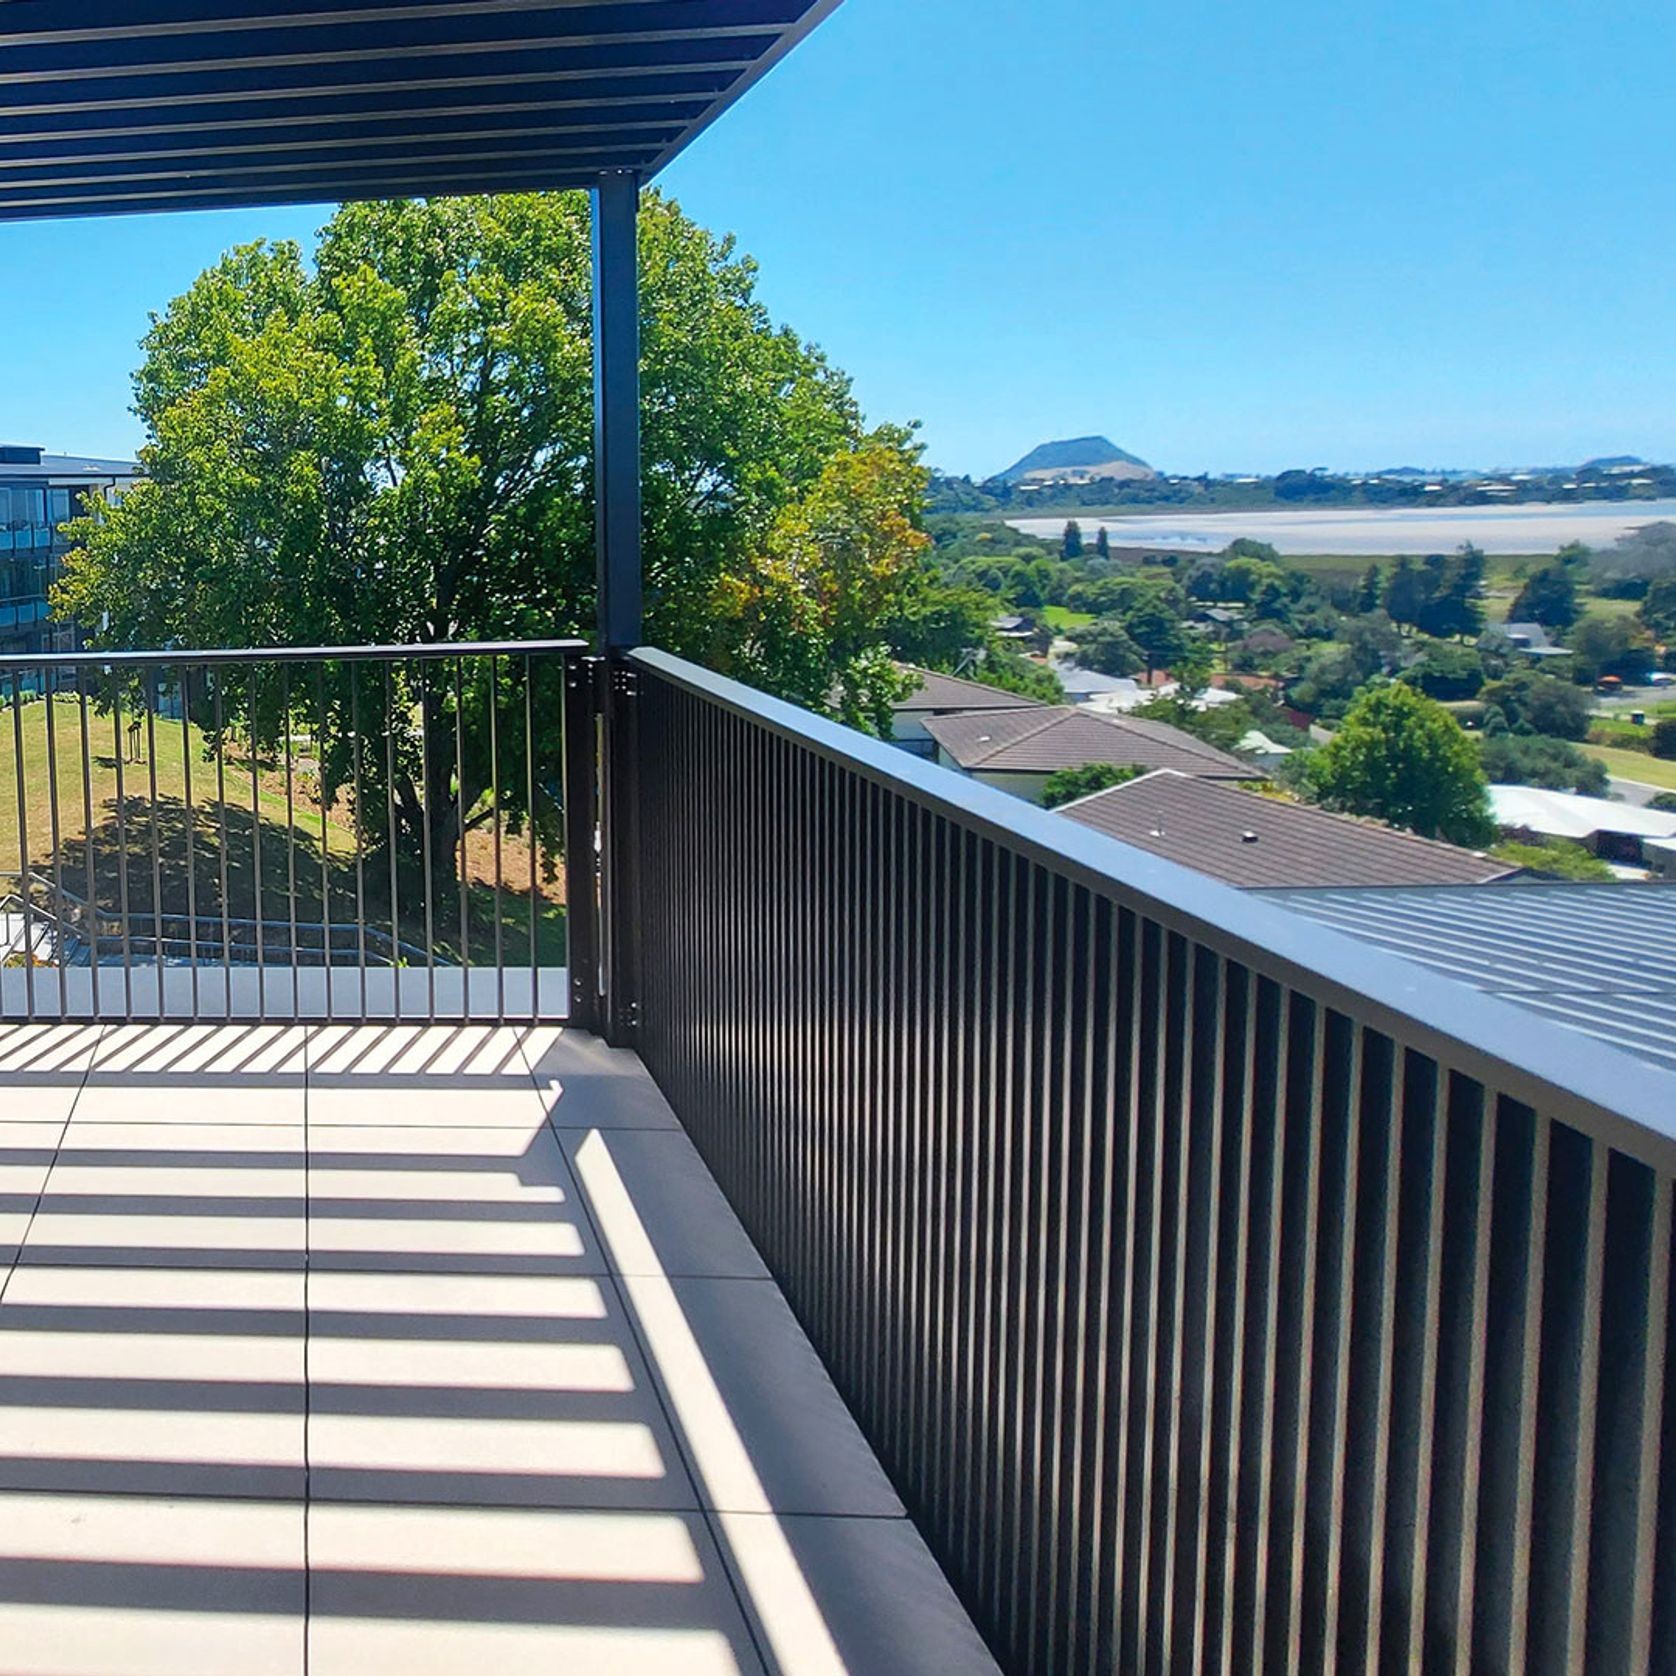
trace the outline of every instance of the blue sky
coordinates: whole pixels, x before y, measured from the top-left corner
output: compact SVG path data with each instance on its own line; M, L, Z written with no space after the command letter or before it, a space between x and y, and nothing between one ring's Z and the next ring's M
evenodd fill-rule
M734 231L761 263L764 300L851 372L871 417L920 420L933 462L982 476L1044 438L1098 431L1171 471L1544 463L1622 451L1676 458L1676 177L1668 165L1676 146L1676 9L1665 0L1480 0L1470 8L1438 0L1288 0L1267 8L1204 0L846 0L834 17L667 173L664 183L700 221ZM228 245L261 234L307 238L326 212L290 210L0 227L0 303L10 376L0 383L0 435L89 451L125 451L140 441L127 386L146 318Z

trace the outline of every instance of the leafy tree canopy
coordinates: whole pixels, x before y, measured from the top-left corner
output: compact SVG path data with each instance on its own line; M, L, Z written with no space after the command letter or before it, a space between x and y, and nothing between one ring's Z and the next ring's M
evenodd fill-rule
M743 560L718 581L713 602L713 662L730 674L878 735L889 733L892 701L913 690L914 678L895 669L881 626L922 577L917 560L930 541L918 525L927 480L903 430L884 427L859 448L834 455L805 495L781 511L758 557Z
M1651 637L1641 625L1629 619L1589 613L1576 624L1570 637L1569 645L1578 679L1591 683L1608 674L1634 681L1651 669L1653 659Z
M1515 622L1534 622L1562 631L1572 626L1580 613L1575 584L1570 570L1562 564L1556 563L1537 570L1528 579L1509 611L1509 620Z
M1145 658L1119 618L1102 618L1076 631L1076 660L1079 665L1095 672L1116 677L1133 675L1144 667Z
M1522 667L1483 687L1480 696L1488 710L1500 711L1512 732L1542 734L1568 740L1584 740L1590 724L1590 701L1588 695L1574 684Z
M1637 613L1640 621L1651 633L1663 640L1676 639L1676 570L1651 579Z
M1106 763L1090 763L1075 767L1058 770L1049 775L1044 784L1043 802L1045 807L1053 808L1123 783L1135 777L1141 771L1134 765L1121 765Z
M1606 765L1587 755L1569 740L1537 734L1523 735L1502 731L1485 733L1480 740L1481 759L1488 779L1494 783L1531 785L1604 797L1609 789Z
M1474 745L1445 708L1408 685L1399 682L1370 687L1353 704L1331 742L1314 755L1309 772L1322 800L1336 807L1457 843L1479 845L1491 841L1494 831L1486 806L1486 779Z
M590 222L583 193L345 205L324 227L312 271L294 243L247 245L227 254L153 322L135 380L136 408L149 433L143 480L82 541L69 566L61 603L88 623L107 618L109 645L357 643L549 635L590 625L593 563ZM645 540L648 635L677 651L704 653L711 633L701 610L716 576L758 546L780 511L814 483L830 455L859 441L860 423L847 379L789 330L775 328L755 294L755 266L655 193L645 196L641 228Z
M590 223L585 194L557 193L349 204L331 215L310 265L295 243L255 243L230 251L152 322L133 386L145 428L144 475L120 502L81 522L55 603L110 646L360 644L543 637L588 629L594 616ZM919 589L917 513L924 480L906 432L864 433L847 378L789 329L776 326L755 294L755 264L654 192L646 194L640 224L644 535L647 638L694 657L753 663L785 691L876 718L896 679L887 656L860 642L859 612L910 611ZM488 687L417 693L398 671L388 717L361 712L362 731L388 726L394 736L391 792L407 841L428 824L438 866L486 809ZM738 597L790 574L816 579L815 637L801 658L776 664L760 653L768 606L753 614ZM347 778L344 714L358 698L340 682L324 698L338 713L321 773L328 790ZM512 819L525 775L503 736L502 770ZM246 719L269 740L288 722L272 702ZM466 738L458 775L450 762L456 710ZM555 729L559 705L541 700L535 713ZM812 655L832 660L822 683L808 672Z

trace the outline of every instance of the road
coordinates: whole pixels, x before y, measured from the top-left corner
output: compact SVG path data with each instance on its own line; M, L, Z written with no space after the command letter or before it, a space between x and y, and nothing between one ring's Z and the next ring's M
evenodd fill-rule
M1636 807L1644 807L1665 788L1639 781L1614 777L1608 777L1608 786L1611 797L1622 800Z

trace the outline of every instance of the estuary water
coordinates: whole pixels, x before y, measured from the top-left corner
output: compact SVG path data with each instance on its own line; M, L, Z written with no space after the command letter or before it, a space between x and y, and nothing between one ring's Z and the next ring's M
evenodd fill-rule
M1171 551L1218 551L1240 536L1266 541L1286 556L1333 554L1369 556L1447 552L1469 540L1490 554L1543 554L1575 540L1596 548L1611 545L1620 535L1650 522L1676 519L1676 500L1459 507L1193 513L1168 510L1100 517L1067 513L1007 520L1015 528L1032 536L1058 537L1068 517L1076 516L1087 541L1102 524L1114 546L1144 546Z

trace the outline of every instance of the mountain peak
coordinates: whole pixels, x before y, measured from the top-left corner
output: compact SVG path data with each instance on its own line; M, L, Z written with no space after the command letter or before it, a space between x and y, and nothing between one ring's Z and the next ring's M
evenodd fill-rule
M998 474L999 479L1012 483L1028 482L1085 481L1097 479L1150 478L1157 474L1146 462L1118 447L1103 436L1086 436L1040 443L1004 472Z

